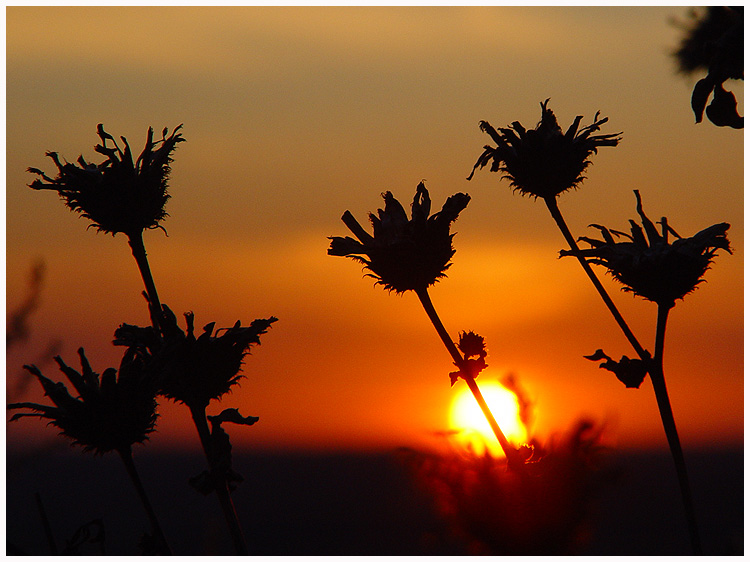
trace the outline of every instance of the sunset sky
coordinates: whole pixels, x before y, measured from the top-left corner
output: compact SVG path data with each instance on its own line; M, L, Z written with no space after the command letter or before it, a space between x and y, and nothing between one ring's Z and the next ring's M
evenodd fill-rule
M697 77L678 76L671 54L682 33L670 20L687 18L685 7L348 7L107 8L7 7L6 251L8 311L14 311L23 299L31 266L42 259L47 267L41 307L32 316L30 341L7 352L8 388L15 388L24 363L36 363L49 378L63 376L40 356L52 340L62 339L61 356L72 366L82 345L97 372L118 364L121 352L109 342L120 323L148 325L140 278L124 237L98 234L62 204L54 193L29 190L29 165L55 175L47 150L73 161L81 154L98 163L96 124L141 151L147 130L182 125L185 139L174 154L165 229L146 232L145 241L161 300L179 315L192 309L197 328L214 321L221 327L273 315L280 318L247 359L241 386L208 413L232 406L261 419L254 427L230 427L233 444L250 448L359 449L438 445L435 433L448 429L450 404L463 383L450 388L451 361L414 294L388 295L351 260L327 256L328 236L349 234L339 217L348 209L364 224L387 189L406 206L424 179L436 211L455 192L469 192L472 201L454 225L456 253L447 277L430 290L448 331L474 330L487 338L489 367L478 380L493 380L513 372L536 404L536 433L544 439L586 417L606 424L609 441L621 447L667 447L649 380L633 391L583 357L602 347L610 356L634 355L575 260L556 258L565 244L542 202L519 196L487 168L465 181L488 138L477 126L481 119L501 127L517 120L530 129L540 120L540 102L547 99L564 130L580 114L589 125L598 109L609 118L603 133L622 132L622 143L595 155L581 189L561 195L560 206L575 236L591 235L590 222L625 231L636 214L633 189L640 189L646 213L655 221L663 216L685 238L714 223L729 222L733 256L721 251L702 285L673 310L667 332L665 371L678 427L686 446L735 444L743 438L743 132L694 122L689 99ZM656 306L625 293L608 277L605 284L645 347L653 349ZM153 447L198 446L186 408L164 403ZM8 441L39 444L56 439L54 429L32 419L7 426ZM9 400L45 400L35 382L23 395L8 393ZM742 113L743 83L732 83Z

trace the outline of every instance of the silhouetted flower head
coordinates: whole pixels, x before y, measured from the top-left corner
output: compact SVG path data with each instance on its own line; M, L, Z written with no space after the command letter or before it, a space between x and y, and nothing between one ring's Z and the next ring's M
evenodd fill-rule
M385 209L378 209L378 215L370 213L369 217L373 227L373 236L367 233L348 210L341 219L357 238L345 237L330 237L329 255L349 257L365 265L373 274L367 274L390 291L402 292L426 288L444 276L454 252L450 225L468 204L470 198L469 194L458 193L448 198L440 211L430 216L430 198L424 183L420 182L413 200L410 220L402 206L389 191L384 194Z
M260 336L266 332L276 318L255 320L248 326L241 326L240 321L230 328L219 329L214 332L215 323L210 323L203 327L203 333L196 337L194 333L194 316L192 312L185 313L187 333L181 329L173 312L164 304L163 338L151 327L141 327L123 324L115 332L115 345L127 345L132 352L143 358L149 369L158 380L160 394L170 399L181 402L192 408L205 408L212 399L218 399L228 392L242 377L239 372L251 345L260 343Z
M113 234L120 232L130 235L146 229L156 228L167 215L164 208L169 196L167 192L171 155L178 143L184 140L179 132L181 124L167 138L168 128L163 129L161 140L153 141L153 129L149 128L145 147L135 162L127 141L123 136L124 150L120 149L112 136L99 124L97 130L101 143L94 150L108 158L100 164L89 163L80 155L76 163L61 162L57 152L46 152L58 169L57 178L51 178L35 167L27 170L42 177L29 184L31 188L39 190L45 189L57 191L68 207L92 221L92 225L100 231ZM108 141L112 141L113 147L108 146Z
M156 418L156 389L153 379L147 374L143 364L137 357L127 354L121 363L119 371L113 368L106 369L101 375L93 371L82 348L78 350L82 369L81 373L66 365L60 357L56 355L55 360L78 394L77 399L70 395L64 383L56 383L42 375L39 369L32 364L23 367L38 379L54 406L24 402L7 405L9 409L28 409L34 413L17 413L12 416L11 422L30 415L49 420L51 424L62 430L61 434L71 439L86 450L101 454L114 450L125 450L133 444L143 442L154 429Z
M486 121L480 121L480 129L490 135L498 146L486 145L484 151L477 161L468 179L472 178L475 171L491 162L491 172L504 171L503 177L509 179L514 190L535 197L554 197L578 185L584 178L583 172L590 163L589 157L603 146L617 146L620 133L600 135L593 135L609 118L599 119L598 111L591 125L578 129L583 116L577 116L571 126L563 133L552 110L547 108L548 99L541 104L542 117L535 129L527 130L516 120L507 128L495 128Z
M605 266L610 274L625 286L623 290L628 291L661 305L673 306L675 302L694 290L709 267L719 248L731 253L726 233L730 226L727 222L716 224L701 231L689 238L681 238L667 223L666 216L660 220L661 233L643 212L639 190L634 190L637 201L637 211L641 218L643 228L634 221L630 219L631 233L618 232L596 224L590 225L600 230L603 240L583 237L579 239L591 245L592 249L560 251L562 256L577 255L587 258L589 262ZM626 238L624 242L615 242L614 236ZM669 233L676 239L669 243Z

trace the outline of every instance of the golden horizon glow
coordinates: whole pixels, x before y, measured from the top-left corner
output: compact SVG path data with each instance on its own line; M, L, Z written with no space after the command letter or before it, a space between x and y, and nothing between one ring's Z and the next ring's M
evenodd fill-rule
M495 457L505 456L489 424L469 388L465 387L457 393L450 406L449 423L450 430L457 432L454 438L461 447L469 447L480 453L487 449ZM527 430L519 417L519 404L515 394L495 381L486 381L478 384L483 396L505 436L514 445L522 444L528 439Z
M486 169L465 181L487 138L476 126L481 119L503 127L516 120L531 129L540 118L540 103L547 98L564 130L581 114L588 124L599 109L608 120L601 132L623 131L623 143L594 156L581 189L562 195L559 205L575 237L596 235L589 223L624 229L636 214L633 189L639 189L649 217L666 216L677 232L687 237L713 224L728 221L733 255L719 254L699 289L671 312L664 357L670 396L681 439L686 448L742 443L744 433L743 340L744 241L743 132L695 122L689 100L696 77L677 77L668 50L678 44L682 31L668 21L685 18L685 7L149 7L11 7L7 9L6 307L11 314L25 303L30 266L39 259L46 265L40 304L31 317L29 337L6 352L7 401L49 401L21 366L34 362L53 381L65 379L50 356L56 353L74 366L81 346L97 372L119 364L123 350L110 344L119 324L149 325L142 281L124 237L98 234L51 193L31 190L29 165L54 174L49 149L72 163L79 155L98 163L96 124L140 150L149 125L156 131L183 123L186 140L174 154L164 231L147 232L144 238L159 296L185 326L182 313L193 310L197 329L212 321L220 328L273 315L280 319L246 359L241 384L208 411L212 415L230 407L261 418L257 425L230 429L236 449L433 447L448 425L452 402L465 384L450 387L451 360L414 294L388 295L351 260L327 256L328 236L347 235L341 214L348 209L364 226L388 189L407 207L420 180L425 180L435 212L451 194L466 191L472 200L453 227L455 252L447 277L430 289L431 298L452 339L470 329L486 338L488 363L498 376L513 372L534 405L534 435L543 440L565 432L582 418L606 423L618 447L667 447L649 380L638 390L624 388L614 376L583 357L601 348L612 357L632 356L631 349L574 258L557 259L565 243L542 203L513 193L506 181ZM644 348L653 349L655 306L626 292L603 271L596 271ZM185 409L165 401L150 447L195 447L195 429ZM8 442L39 445L59 439L53 429L29 419L8 426ZM743 113L743 81L731 83ZM629 41L612 41L613 30Z

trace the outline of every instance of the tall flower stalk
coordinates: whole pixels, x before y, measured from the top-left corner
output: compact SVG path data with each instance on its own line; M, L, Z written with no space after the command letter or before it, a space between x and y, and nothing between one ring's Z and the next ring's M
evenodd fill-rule
M260 336L267 331L276 318L256 320L244 328L239 321L230 328L214 331L214 323L207 324L199 336L195 337L193 313L186 313L187 332L178 326L175 314L163 304L161 334L152 327L141 327L125 324L116 330L114 344L128 347L129 352L141 357L158 382L160 395L184 404L188 407L209 466L209 471L192 480L193 485L204 494L215 491L238 554L248 554L248 549L230 493L233 483L241 481L242 477L231 471L231 447L228 437L221 427L223 421L252 426L257 420L256 416L243 417L235 410L226 410L218 416L207 416L206 410L211 400L221 399L242 377L239 372L251 345L260 344ZM214 430L209 429L209 420Z
M157 325L161 309L160 302L148 262L142 234L145 229L163 228L160 224L168 215L164 207L170 197L167 191L173 153L178 143L185 141L180 132L181 124L168 136L168 128L163 128L161 140L154 141L153 129L149 127L145 147L135 163L127 138L121 137L125 149L120 148L114 138L99 124L96 131L102 143L95 146L95 151L108 158L100 164L89 163L80 155L76 163L62 162L56 152L46 152L58 169L58 175L53 179L39 169L29 167L28 171L41 177L30 184L31 189L56 191L70 209L89 219L97 231L113 234L122 233L126 235L143 280L150 304L152 321Z
M502 171L514 190L534 198L542 198L552 217L572 251L578 253L579 247L558 206L557 197L568 190L576 189L585 178L584 172L591 163L590 157L602 147L613 147L619 144L621 133L594 135L609 118L599 118L598 111L591 125L578 129L583 116L578 116L564 134L552 110L547 107L549 99L541 104L542 116L535 129L526 130L517 120L508 128L495 128L486 121L480 121L480 129L491 137L497 146L485 145L484 149L467 179L471 180L475 171L491 163L491 172ZM580 257L579 262L618 325L639 356L644 360L648 360L650 355L639 342L591 267L585 259Z
M516 448L512 446L502 431L474 379L478 372L471 368L470 360L462 355L445 328L430 298L427 288L414 290L444 345L453 359L454 363L459 369L459 375L466 383L490 426L508 461L509 468L516 470L521 470L523 462Z
M667 389L663 363L665 337L668 315L671 307L660 304L658 306L655 342L655 351L653 359L649 364L649 373L663 426L665 430L680 486L681 496L685 512L692 549L695 554L701 554L702 550L697 520L694 507L687 469Z
M564 256L573 255L588 262L605 267L610 275L623 285L623 289L658 305L653 359L647 362L649 372L664 428L677 472L694 552L700 553L701 549L697 525L684 457L667 390L663 364L665 339L668 316L675 304L697 288L719 249L732 253L725 233L731 226L727 223L714 224L689 238L681 238L668 223L666 216L661 219L661 233L644 212L639 191L635 190L637 212L641 220L641 226L634 220L630 221L630 234L595 225L602 235L602 240L585 237L580 238L590 245L591 249L560 252ZM623 242L616 242L615 237L623 238ZM670 235L676 240L670 241Z
M486 365L482 354L479 360L469 358L480 353L473 349L461 353L442 323L429 296L428 288L444 276L454 252L450 227L470 201L469 194L458 193L448 198L440 211L430 216L431 201L424 183L420 181L411 206L411 218L408 217L403 207L390 192L383 193L385 208L369 215L374 234L368 234L348 210L341 219L356 237L330 237L329 255L351 258L363 264L373 278L388 291L399 293L414 291L459 371L451 374L452 384L460 377L465 380L508 459L509 467L517 470L522 464L518 452L508 441L494 417L474 379Z
M718 248L730 250L724 234L729 225L715 225L686 241L680 239L672 246L667 239L669 233L676 235L663 218L663 235L659 233L643 212L639 194L637 209L647 233L647 240L639 226L632 221L632 235L629 243L615 244L612 235L624 234L595 225L605 236L604 242L581 238L594 246L593 250L581 250L569 229L557 204L557 196L578 186L584 179L583 173L591 162L590 158L600 147L617 146L620 133L593 135L607 120L596 115L592 124L579 130L580 115L564 134L553 112L547 108L548 99L542 105L542 118L535 129L527 130L517 121L508 128L496 129L483 120L479 128L490 136L498 146L486 145L468 178L491 162L491 171L502 171L515 190L535 198L541 197L570 248L560 253L576 257L598 293L640 359L632 360L626 357L616 363L599 350L588 359L608 359L601 367L614 371L627 386L638 387L646 372L650 375L664 429L678 475L693 551L697 554L701 552L696 519L691 497L683 454L666 386L663 368L663 353L667 316L676 299L680 299L696 287ZM657 303L658 313L654 358L641 345L589 264L604 264L615 278L624 283L627 289Z
M126 356L138 357L147 367L159 394L184 403L188 406L210 469L206 476L199 477L197 487L205 493L216 492L238 554L247 554L248 550L230 494L230 482L241 480L230 468L231 447L228 437L221 427L222 421L250 425L258 418L233 415L207 416L206 409L210 400L219 398L242 377L238 373L251 344L260 344L259 338L276 319L257 320L248 327L241 327L239 321L222 335L213 335L214 323L207 325L198 339L193 334L192 313L188 314L188 334L184 333L177 325L174 314L161 303L149 263L143 237L143 230L158 228L167 216L165 205L170 196L167 192L173 152L178 144L184 141L178 125L170 135L165 127L160 140L154 141L153 129L149 128L144 149L135 161L126 137L121 137L123 149L101 124L96 129L101 142L94 150L107 158L100 164L89 163L81 155L75 163L63 162L56 152L48 152L59 172L54 179L35 167L27 169L40 177L29 185L32 189L56 191L70 209L87 218L98 231L113 234L125 234L143 281L152 325L148 329L123 324L116 334L115 344L127 346ZM123 460L129 467L127 451L122 451ZM212 420L213 430L209 430L208 422Z

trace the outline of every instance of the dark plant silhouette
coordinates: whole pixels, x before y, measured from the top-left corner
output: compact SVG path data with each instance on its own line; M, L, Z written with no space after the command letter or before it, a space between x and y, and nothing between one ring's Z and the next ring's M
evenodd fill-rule
M209 470L191 480L191 484L203 494L215 492L220 502L238 551L247 551L239 521L229 493L236 482L242 481L242 477L231 469L231 446L228 436L221 427L222 421L251 426L259 419L253 416L242 417L236 409L225 410L218 416L206 416L206 409L211 400L220 400L242 377L239 372L251 345L260 344L260 335L264 334L277 319L256 320L244 328L238 320L233 327L214 331L214 323L207 324L197 338L194 333L194 315L186 312L187 333L179 328L175 315L167 306L163 305L161 334L152 327L141 327L125 324L116 330L114 344L128 347L128 352L140 358L157 382L159 394L186 405L190 411L209 465ZM207 419L213 426L209 431Z
M175 401L183 403L191 409L205 409L211 400L220 400L242 377L240 372L245 356L249 353L250 345L260 345L260 335L264 334L277 319L273 317L261 320L254 320L250 326L241 326L240 320L230 328L219 329L214 333L215 322L204 326L203 333L196 337L194 331L194 316L192 312L185 313L187 328L186 333L178 326L176 316L167 306L163 305L164 328L162 337L151 327L139 327L123 323L115 332L114 344L128 346L130 352L142 357L158 383L159 394Z
M430 217L431 202L425 184L420 181L411 206L411 220L407 216L403 207L390 191L384 192L385 208L379 209L377 216L371 212L369 216L373 229L373 236L367 233L349 211L344 212L342 220L357 238L345 237L332 237L328 255L349 257L364 264L378 284L383 285L386 290L402 293L409 290L417 290L431 285L444 277L455 251L452 246L453 235L450 231L450 225L468 204L470 198L467 194L459 193L449 197L441 210Z
M106 156L106 160L99 164L89 163L80 155L76 163L62 163L56 152L46 152L58 169L58 176L53 179L35 167L27 170L42 177L29 184L32 189L56 191L70 209L89 219L98 231L113 234L122 233L126 235L139 268L152 307L151 314L155 323L159 321L160 303L146 255L142 234L145 229L163 228L160 223L168 216L164 208L169 197L167 191L172 159L171 155L178 143L185 140L179 132L181 124L167 138L168 128L163 128L161 140L154 142L153 129L149 128L145 147L135 163L126 137L120 137L126 149L120 149L112 136L104 131L103 125L99 124L96 129L102 143L95 146L95 151ZM114 147L107 146L107 141L112 141Z
M117 331L114 344L127 347L123 361L138 365L146 374L148 391L186 404L191 411L210 470L210 486L195 486L204 491L216 491L235 547L239 554L247 554L248 550L229 492L229 483L238 481L238 476L231 471L231 444L220 424L227 422L251 425L258 419L224 412L218 416L205 416L210 400L219 398L241 379L239 372L250 345L260 343L259 338L277 319L257 320L245 328L239 324L214 333L214 323L208 324L200 336L193 335L193 313L186 314L188 329L187 334L178 327L175 316L167 306L161 304L148 261L143 239L143 230L163 227L160 223L168 216L164 206L170 197L167 192L173 152L178 144L184 141L179 126L168 137L168 129L164 129L160 140L154 141L153 129L149 128L144 149L135 162L127 140L121 137L125 149L120 148L114 138L100 124L96 129L101 142L94 150L107 158L99 164L88 163L81 155L75 163L64 163L55 151L47 153L58 169L58 176L53 179L37 168L29 168L30 172L41 177L29 185L32 189L56 191L70 209L89 219L97 230L114 235L121 233L126 235L143 281L152 326L144 328L123 323ZM213 432L207 427L211 420Z
M6 350L12 346L27 340L29 333L29 318L34 311L38 308L43 284L45 266L42 261L38 261L32 266L29 279L28 288L28 292L22 302L15 311L8 314L8 319L6 323Z
M587 359L593 360L607 359L600 367L613 371L626 386L638 387L647 369L650 375L680 482L689 525L695 548L699 549L697 526L684 458L671 407L664 375L663 358L666 328L669 311L682 299L697 288L719 249L731 252L726 233L730 226L727 222L715 224L688 238L681 238L668 224L666 217L661 217L661 233L644 212L639 191L635 190L637 202L636 209L641 219L642 227L630 219L631 234L606 228L600 225L591 225L601 232L603 239L579 238L592 246L589 250L561 251L562 256L584 257L591 263L604 266L615 279L624 285L623 289L657 304L657 321L654 358L647 362L624 357L616 365L601 349ZM614 236L626 238L621 242L616 242ZM676 239L671 243L670 234Z
M428 293L428 287L443 277L455 252L452 246L454 234L450 234L450 226L470 201L469 194L458 193L448 198L440 211L431 216L429 193L421 181L413 200L410 220L399 202L387 191L383 196L386 203L385 208L369 215L373 228L373 236L366 232L348 210L341 219L359 240L348 237L330 237L329 255L349 257L361 263L372 272L371 276L387 290L401 293L410 290L415 292L459 371L450 374L452 386L459 377L465 380L508 458L510 467L521 470L522 463L517 451L508 441L496 421L475 381L476 376L486 365L483 338L473 333L463 333L459 344L463 349L456 346L441 321Z
M688 238L682 238L668 225L666 217L661 218L661 233L643 211L639 190L634 190L637 201L636 209L641 219L643 227L630 219L631 234L591 224L602 233L603 241L582 236L578 241L584 241L591 245L592 249L560 251L562 256L583 256L591 263L604 266L609 274L623 285L623 290L633 293L659 305L672 309L677 299L682 299L697 288L719 249L731 252L726 234L730 224L720 223L709 227ZM626 238L621 242L616 242L613 236ZM670 234L676 239L672 242L668 241Z
M729 80L744 80L744 6L712 6L699 9L691 9L688 23L675 23L683 28L685 33L680 45L673 53L678 66L678 71L684 74L692 74L697 71L707 71L707 75L696 83L692 94L691 103L697 123L701 122L704 112L711 122L718 126L727 126L737 129L744 128L744 118L738 114L736 97L724 88L724 83ZM712 102L708 105L708 99L713 94Z
M7 404L10 410L31 410L14 414L10 422L26 417L37 417L44 419L61 430L61 434L72 440L73 444L99 455L116 450L122 460L134 485L152 526L153 538L159 546L158 552L165 555L171 552L134 464L132 456L132 444L143 443L153 431L157 418L154 379L147 374L143 362L131 354L126 354L118 369L108 368L100 375L94 372L82 348L78 351L82 368L80 373L66 364L58 355L55 360L79 396L72 397L63 383L56 383L44 376L38 368L32 365L25 365L26 369L38 379L47 397L53 402L54 406L26 402Z
M535 129L528 131L518 122L514 122L511 129L495 129L485 121L480 122L480 129L488 134L498 143L497 148L487 145L467 179L471 180L475 171L492 161L491 171L504 171L514 190L543 199L552 217L572 250L578 250L578 246L558 206L557 197L563 192L579 186L584 179L583 172L590 163L590 158L601 146L616 146L619 142L621 133L591 136L607 119L598 119L598 111L592 124L577 134L582 116L576 117L572 125L563 133L552 110L546 107L549 99L542 103L542 118ZM651 355L642 347L589 264L583 257L579 257L579 262L626 337L641 358L646 361ZM538 169L545 170L549 168L561 176L555 180L550 172L534 172ZM539 183L549 177L552 187L546 188Z
M557 204L557 197L561 192L560 185L576 186L581 180L580 175L574 179L559 162L561 151L553 142L542 146L528 134L515 140L535 155L535 164L544 168L546 153L561 177L567 178L565 184L553 183L558 186L547 190L536 188L536 193L526 186L523 191L543 198L552 216L570 247L560 253L576 257L607 307L638 355L634 360L624 356L618 363L599 349L586 359L606 361L599 366L612 371L628 387L638 388L648 372L651 377L662 421L678 474L693 549L696 554L702 552L679 438L664 380L662 360L667 314L676 301L695 289L719 248L730 250L725 235L729 225L725 223L712 226L688 239L680 239L663 218L661 234L643 212L639 192L637 210L642 219L643 229L631 220L631 235L597 226L605 240L581 239L594 247L589 250L581 250L566 224ZM657 303L658 311L654 358L643 348L591 267L591 263L605 265L610 273L629 290ZM493 158L493 171L504 169L516 190L527 178L508 167L518 155L508 150L505 138L492 131L491 136L500 144L497 148L487 147L473 168L482 167ZM566 155L571 169L579 169L596 147L591 146L589 153L568 151ZM552 127L545 101L542 105L543 116L536 130L552 129L557 131L553 138L562 139L561 129ZM603 146L615 146L620 139L606 134L600 141ZM615 243L613 235L627 237L627 242ZM668 241L670 232L677 239L673 244ZM515 122L514 129L522 132L524 128ZM483 131L489 132L487 126L480 125ZM578 125L578 117L569 131ZM594 127L603 123L595 119Z
M592 124L578 130L583 116L578 116L564 134L552 110L547 107L549 99L542 103L542 117L535 129L526 130L517 120L508 128L495 128L486 121L481 121L479 125L481 130L489 135L498 146L486 145L468 178L470 180L477 168L481 169L491 162L491 172L502 171L515 191L537 198L553 199L565 191L575 188L583 181L585 169L591 164L590 156L597 153L599 147L616 146L619 142L621 133L593 135L609 118L599 119L598 111Z
M27 343L31 333L31 317L40 305L45 275L45 263L41 260L37 260L31 267L26 293L20 305L14 310L8 313L6 325L6 353ZM12 378L8 375L6 394L9 401L20 399L26 391L33 378L25 371L21 370L18 376ZM51 360L50 358L58 355L63 343L58 339L49 340L46 348L40 355L37 364L42 365Z

